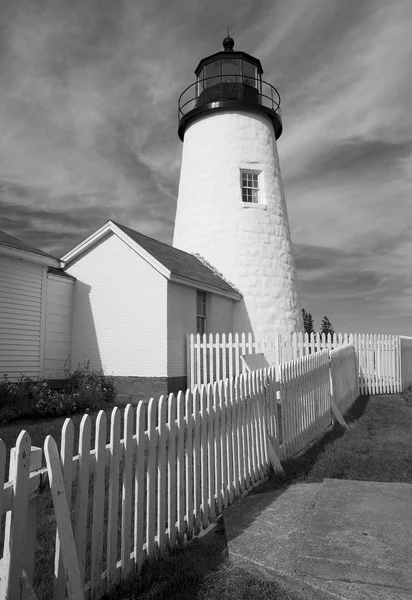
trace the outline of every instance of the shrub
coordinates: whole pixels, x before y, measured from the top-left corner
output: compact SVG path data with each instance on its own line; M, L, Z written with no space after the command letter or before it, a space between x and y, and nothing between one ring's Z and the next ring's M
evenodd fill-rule
M0 423L7 423L22 418L30 418L63 416L82 411L95 410L103 404L114 403L116 395L113 378L104 376L101 372L90 370L88 364L81 368L80 364L75 371L67 373L68 377L66 389L60 390L51 389L46 380L38 382L26 377L22 376L18 382L10 382L5 375L0 383Z

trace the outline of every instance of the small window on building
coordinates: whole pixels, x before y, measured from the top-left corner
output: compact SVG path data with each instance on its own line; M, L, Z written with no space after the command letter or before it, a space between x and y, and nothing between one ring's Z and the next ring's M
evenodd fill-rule
M252 203L259 203L259 184L258 179L259 173L250 171L241 171L241 178L242 200L243 202Z
M207 333L207 293L203 291L197 290L196 299L196 306L197 328L197 333L201 335Z

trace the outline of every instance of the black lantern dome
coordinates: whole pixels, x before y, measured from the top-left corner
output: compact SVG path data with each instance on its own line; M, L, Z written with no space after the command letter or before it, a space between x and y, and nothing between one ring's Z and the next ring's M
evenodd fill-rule
M223 41L224 50L209 56L201 60L195 71L197 81L184 90L179 99L178 105L179 119L178 135L183 142L185 129L193 119L208 112L235 110L264 113L268 115L273 123L276 140L280 137L282 130L282 124L279 93L272 85L262 80L263 69L259 60L247 53L234 50L234 40L228 35Z

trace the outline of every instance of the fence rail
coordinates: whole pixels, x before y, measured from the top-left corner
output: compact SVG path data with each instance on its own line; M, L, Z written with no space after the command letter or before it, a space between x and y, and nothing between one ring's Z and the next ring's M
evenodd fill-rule
M242 354L264 352L270 364L277 366L283 363L326 350L330 352L335 348L350 344L354 345L358 359L358 369L360 394L396 393L402 390L401 365L401 349L400 336L395 335L357 334L339 334L329 335L295 333L291 334L267 334L258 339L251 335L237 334L189 335L187 340L188 350L188 387L212 382L220 378L233 377L246 371L240 358ZM406 363L410 365L412 361L407 358L403 368L405 382L412 383L412 370L408 372ZM402 347L406 353L412 352L410 342L405 341Z

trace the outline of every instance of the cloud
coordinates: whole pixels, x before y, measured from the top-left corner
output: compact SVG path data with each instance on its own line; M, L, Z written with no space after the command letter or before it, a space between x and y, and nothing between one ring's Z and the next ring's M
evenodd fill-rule
M42 0L3 1L0 33L0 228L49 252L61 254L110 217L164 241L171 242L182 146L177 136L177 98L194 80L194 69L201 58L218 50L229 23L236 47L261 59L265 78L279 89L282 99L284 129L278 147L303 299L339 322L372 330L376 322L400 326L400 319L384 319L385 314L409 314L412 211L410 201L412 185L412 120L409 108L412 91L412 37L409 33L412 11L409 0L346 2L335 0L262 0L258 3L229 0L225 3L193 1L82 0L46 2Z

